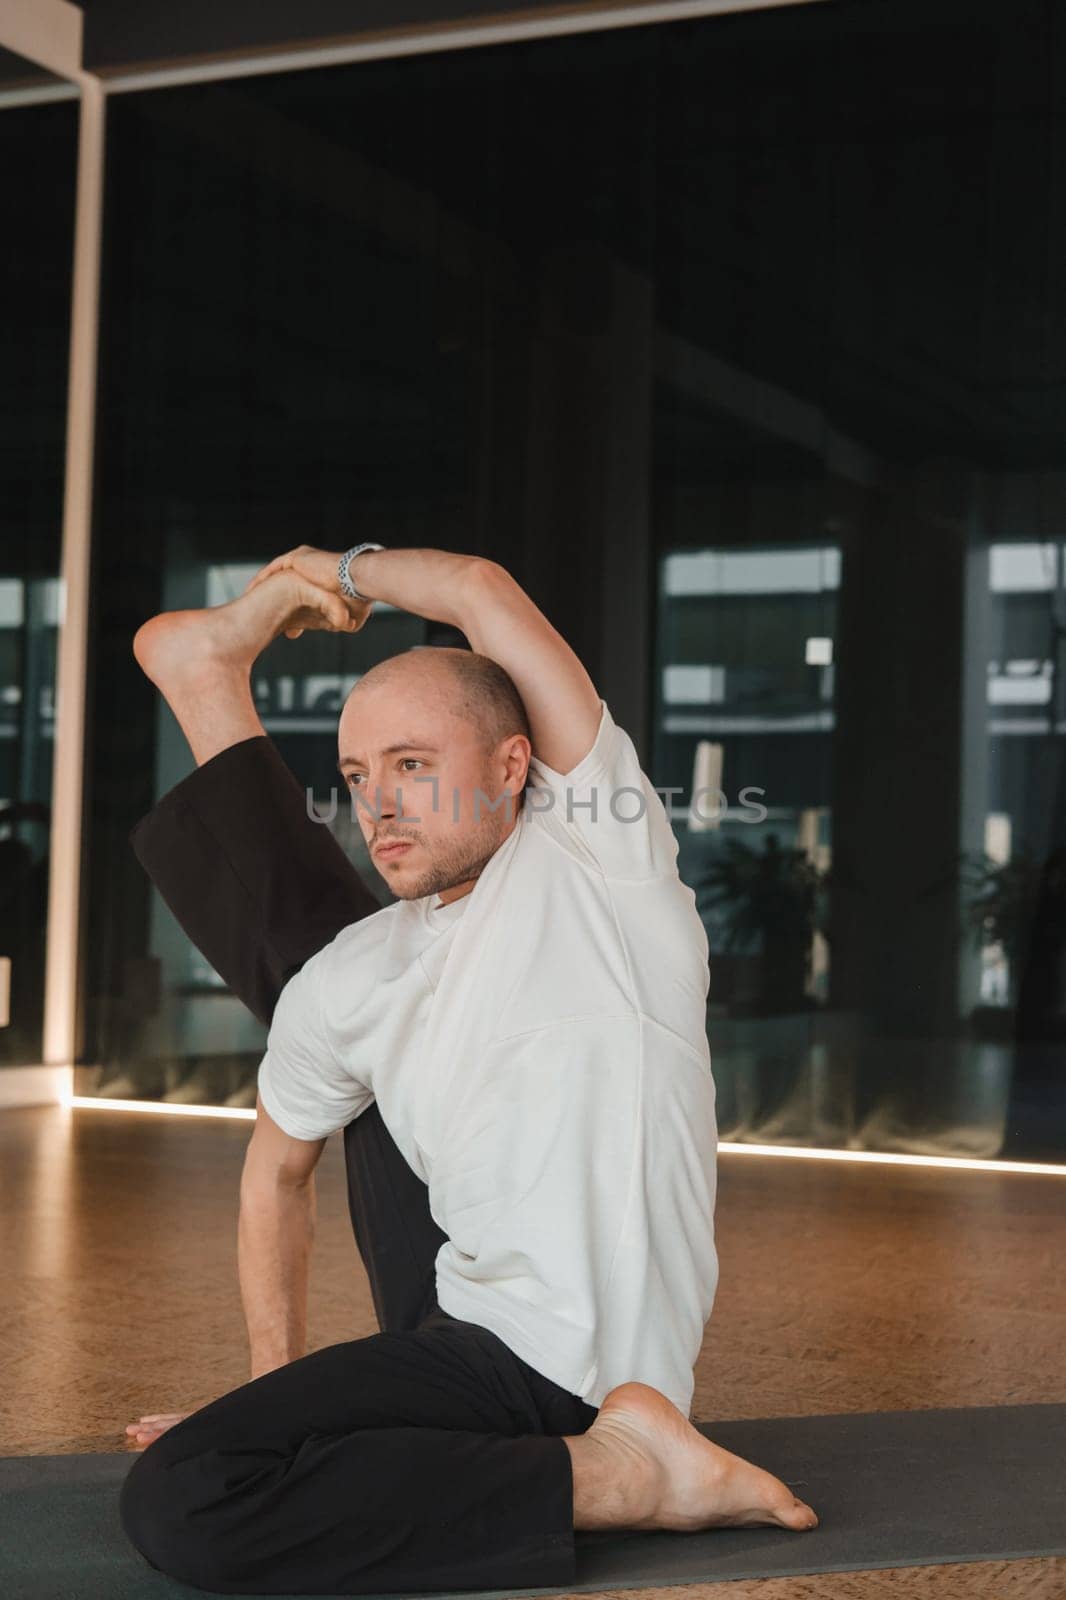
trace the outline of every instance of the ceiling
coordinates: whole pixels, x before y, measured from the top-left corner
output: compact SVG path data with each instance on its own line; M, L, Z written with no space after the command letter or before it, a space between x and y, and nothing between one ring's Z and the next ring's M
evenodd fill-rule
M603 9L600 4L582 2L560 5L550 0L224 0L184 0L180 6L160 0L78 0L84 14L83 67L101 75L215 57L340 42L359 35L450 27L461 21L497 22ZM669 0L650 0L650 6L667 6ZM739 9L751 0L739 0Z

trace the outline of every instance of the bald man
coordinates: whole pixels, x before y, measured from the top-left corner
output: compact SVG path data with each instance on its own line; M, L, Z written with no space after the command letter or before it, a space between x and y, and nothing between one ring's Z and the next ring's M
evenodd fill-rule
M780 1479L714 1444L690 1424L693 1370L716 1291L714 1087L706 1036L707 942L664 806L578 658L518 584L498 563L434 550L363 550L348 561L349 597L336 554L301 546L267 565L228 606L156 616L134 638L135 657L174 710L198 765L133 831L138 855L193 940L269 1029L240 1191L239 1270L251 1352L251 1381L196 1412L130 1425L144 1449L123 1484L120 1513L129 1539L156 1568L208 1590L286 1594L572 1585L575 1530L763 1525L799 1532L818 1518ZM250 667L269 642L313 627L355 632L377 599L461 630L472 651L423 648L384 660L356 682L338 721L338 766L373 863L396 900L378 907L267 738L251 698ZM306 1280L314 1213L313 1171L330 1132L344 1132L351 1215L382 1331L306 1355Z

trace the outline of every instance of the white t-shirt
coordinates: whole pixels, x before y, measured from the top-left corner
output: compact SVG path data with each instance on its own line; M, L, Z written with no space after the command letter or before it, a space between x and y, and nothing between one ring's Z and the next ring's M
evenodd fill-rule
M663 802L640 767L634 745L601 700L601 719L593 748L566 776L532 758L529 787L517 820L468 895L443 907L435 895L397 902L343 929L286 983L275 1010L257 1083L267 1113L291 1136L313 1140L340 1129L376 1098L385 1124L411 1168L428 1184L430 1212L449 1238L436 1255L437 1298L444 1311L487 1327L535 1369L594 1406L623 1381L638 1380L659 1388L689 1417L695 1364L719 1279L714 1234L717 1132L706 1015L708 944L693 892L676 873L678 846Z

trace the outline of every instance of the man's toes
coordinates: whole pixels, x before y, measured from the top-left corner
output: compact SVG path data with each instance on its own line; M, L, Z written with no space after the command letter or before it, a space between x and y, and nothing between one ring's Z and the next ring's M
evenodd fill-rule
M818 1522L817 1516L810 1506L795 1497L791 1505L781 1508L776 1514L784 1526L798 1531L816 1526Z

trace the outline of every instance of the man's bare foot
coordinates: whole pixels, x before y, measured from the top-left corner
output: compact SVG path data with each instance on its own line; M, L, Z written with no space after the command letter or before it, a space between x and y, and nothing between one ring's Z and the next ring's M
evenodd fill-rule
M587 1433L564 1437L572 1457L574 1472L574 1529L639 1528L690 1531L728 1526L773 1525L795 1531L816 1527L819 1520L811 1507L797 1498L779 1478L706 1439L661 1392L641 1382L626 1382L609 1391Z
M161 691L183 730L198 765L240 740L264 733L252 696L250 677L253 662L282 631L294 638L306 628L355 633L370 615L370 605L347 601L292 571L280 571L222 606L163 612L145 622L133 637L133 654L146 675Z
M135 1443L137 1447L142 1449L192 1413L173 1413L169 1414L150 1414L142 1416L138 1422L127 1425L125 1432L130 1438L128 1442Z
M363 622L340 597L326 591L290 570L279 573L221 606L163 612L143 623L133 638L133 654L147 676L164 692L169 681L213 667L229 666L248 671L260 652L281 633L314 628L356 632Z

